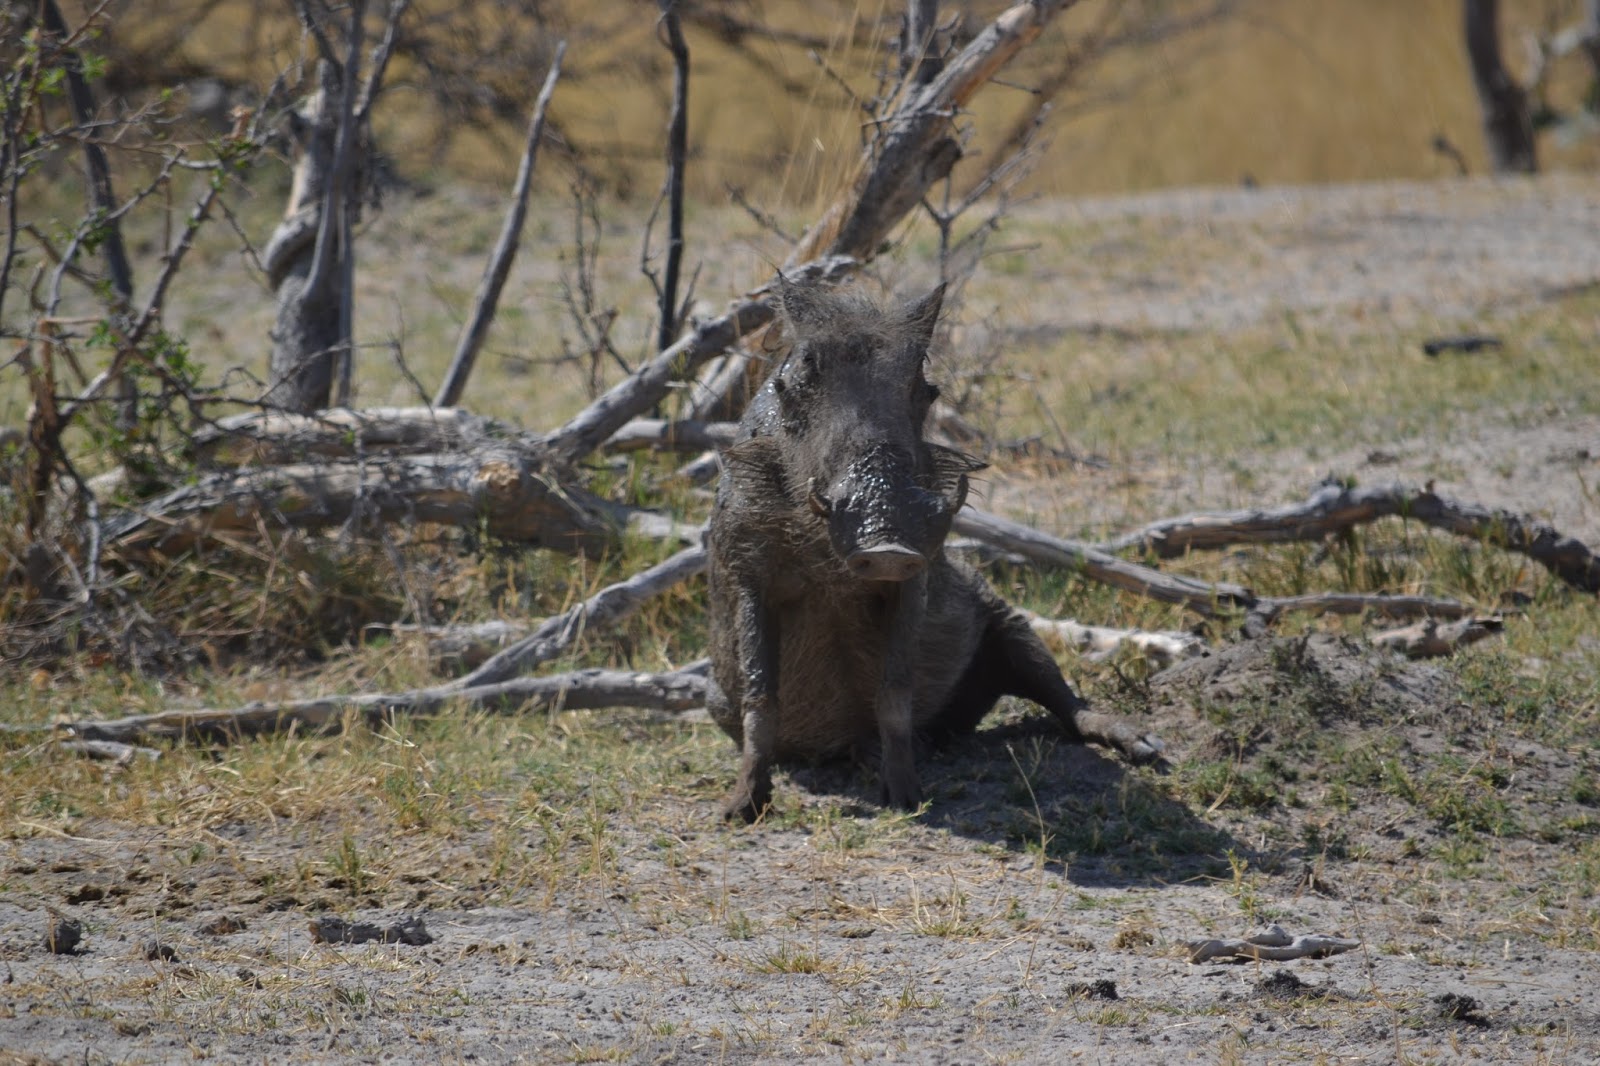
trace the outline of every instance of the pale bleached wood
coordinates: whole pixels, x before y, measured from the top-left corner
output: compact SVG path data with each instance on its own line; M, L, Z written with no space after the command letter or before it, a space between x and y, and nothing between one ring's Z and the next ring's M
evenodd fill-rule
M541 623L526 637L504 648L472 672L455 683L458 687L494 684L531 669L565 651L588 629L614 624L634 612L647 600L702 572L706 565L706 549L698 545L681 550L662 562L602 589L581 603Z
M1047 618L1026 610L1018 608L1036 634L1049 643L1058 644L1077 652L1092 661L1105 659L1125 647L1131 647L1155 666L1162 667L1182 659L1203 655L1207 646L1202 639L1190 633L1170 631L1149 631L1089 625L1072 620Z
M1262 931L1239 939L1213 939L1183 941L1189 962L1196 964L1219 958L1229 958L1241 960L1282 961L1305 958L1324 958L1353 950L1362 946L1360 941L1327 935L1290 935L1279 926L1273 925Z
M1460 649L1502 632L1504 624L1502 619L1495 617L1472 617L1441 623L1430 618L1406 626L1384 631L1373 635L1371 640L1374 645L1398 652L1414 659L1447 656Z
M149 738L230 740L240 737L298 730L317 732L339 727L347 718L374 724L392 715L427 715L451 706L473 706L512 711L625 707L674 712L698 707L704 703L707 662L701 661L672 672L653 673L592 669L462 688L452 684L393 694L359 694L284 701L258 701L239 708L176 710L104 721L80 720L60 727L64 734L87 741L125 743Z
M1181 604L1207 617L1229 607L1252 607L1258 599L1246 588L1228 583L1213 584L1178 575L1171 575L1119 558L1097 548L1047 534L1019 523L968 507L955 516L954 531L1038 562L1080 570L1093 580L1160 601Z
M690 420L642 419L631 420L604 442L604 449L609 452L626 452L639 450L704 452L709 449L726 447L732 443L738 430L737 423Z

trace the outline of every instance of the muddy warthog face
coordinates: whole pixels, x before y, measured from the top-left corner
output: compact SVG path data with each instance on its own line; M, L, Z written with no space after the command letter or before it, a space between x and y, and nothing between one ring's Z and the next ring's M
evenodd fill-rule
M925 377L927 353L942 302L943 286L897 312L887 313L850 298L783 285L783 309L793 329L793 348L773 379L784 462L793 485L803 486L812 511L826 522L832 547L851 573L864 580L897 582L912 578L925 569L948 534L954 514L964 503L967 473L983 465L970 457L922 441L924 422L938 391Z

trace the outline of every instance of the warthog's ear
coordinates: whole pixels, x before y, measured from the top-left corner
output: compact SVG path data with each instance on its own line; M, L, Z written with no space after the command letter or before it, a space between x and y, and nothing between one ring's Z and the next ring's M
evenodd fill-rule
M827 293L814 285L794 281L780 272L777 276L776 288L783 313L797 327L817 326L826 322L830 316L830 304Z
M946 287L945 283L941 283L925 296L907 306L902 313L902 321L908 332L908 339L924 353L931 342L941 309Z
M957 450L929 444L932 459L934 487L946 500L950 514L956 514L964 505L968 489L968 474L986 468L988 464L974 456Z

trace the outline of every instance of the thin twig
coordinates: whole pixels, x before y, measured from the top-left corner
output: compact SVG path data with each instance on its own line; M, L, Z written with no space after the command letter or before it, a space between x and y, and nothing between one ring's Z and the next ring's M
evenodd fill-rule
M472 314L463 330L450 366L433 400L434 406L449 407L458 403L497 310L498 301L516 256L525 219L532 176L551 98L560 75L561 63L566 51L566 41L557 44L549 71L535 103L525 145L505 221L475 298Z

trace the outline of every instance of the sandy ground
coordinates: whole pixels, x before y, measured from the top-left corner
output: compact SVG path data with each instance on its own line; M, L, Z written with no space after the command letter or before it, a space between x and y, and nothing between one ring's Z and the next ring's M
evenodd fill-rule
M76 837L18 833L0 846L0 1062L788 1062L1600 1062L1600 975L1591 896L1564 887L1580 858L1571 843L1507 836L1465 874L1431 858L1438 833L1374 799L1340 820L1345 858L1284 860L1308 826L1332 824L1318 804L1252 816L1157 805L1138 816L1164 839L1210 842L1175 855L1142 853L1136 841L1065 863L1039 855L1040 826L994 820L1024 760L1034 803L1062 828L1085 811L1116 819L1149 797L1115 762L1013 721L927 766L932 812L923 820L857 832L859 782L844 771L795 772L780 785L780 803L843 806L843 817L809 829L718 827L713 802L662 798L648 830L617 824L615 867L589 890L489 904L481 839L465 836L450 852L418 857L408 897L355 917L382 923L419 912L435 940L429 946L312 944L306 921L331 900L274 896L270 874L293 862L306 830L282 825L217 825L206 860L194 864L157 829L85 826ZM1079 218L1107 235L1068 279L1084 299L1032 318L1065 328L1242 328L1289 307L1308 315L1469 315L1600 282L1600 185L1560 176L1534 182L1181 192L1029 208ZM1600 541L1600 513L1583 488L1600 480L1600 421L1586 415L1427 432L1342 456L1263 455L1250 496L1289 499L1332 469L1420 482L1444 455L1466 472L1452 487L1463 497L1543 513L1591 543ZM1350 699L1380 683L1413 693L1344 728L1400 731L1417 759L1448 742L1470 761L1497 745L1488 723L1453 723L1451 682L1430 667L1380 668L1349 647L1322 651ZM1189 964L1182 941L1245 934L1270 919L1290 931L1358 938L1362 948L1333 958L1274 964ZM1591 757L1521 743L1494 755L1520 767L1505 793L1530 826L1582 816L1569 785ZM1160 683L1149 711L1177 744L1210 742L1193 704L1269 680L1259 662ZM1154 513L1101 512L1108 527L1237 496L1229 477L1197 464L1134 472L1161 488ZM1076 474L1053 505L1066 513L1109 498L1120 472ZM51 956L39 943L50 909L85 923L81 952ZM1164 238L1212 265L1152 263L1144 247ZM999 479L992 505L1019 511L1029 486ZM152 938L171 946L175 959L146 958ZM240 931L216 932L219 915L241 919Z

